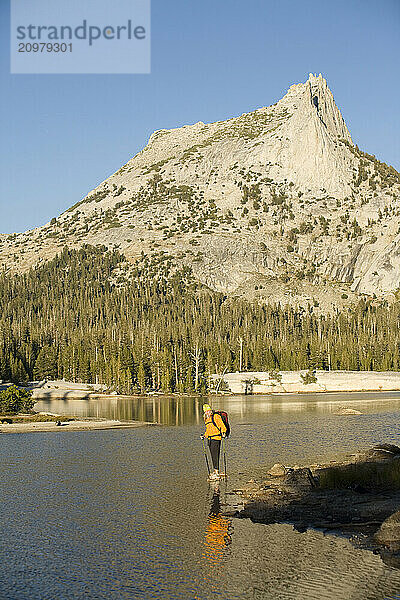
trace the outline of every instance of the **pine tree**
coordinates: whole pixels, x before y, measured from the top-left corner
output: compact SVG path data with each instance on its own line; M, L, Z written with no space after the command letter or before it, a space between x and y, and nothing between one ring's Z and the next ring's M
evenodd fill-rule
M143 363L143 361L140 361L137 374L137 379L139 390L143 393L146 389L146 374L145 369Z

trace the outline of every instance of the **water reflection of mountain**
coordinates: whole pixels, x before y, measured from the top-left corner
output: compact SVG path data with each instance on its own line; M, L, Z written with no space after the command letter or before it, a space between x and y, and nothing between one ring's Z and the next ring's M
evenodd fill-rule
M311 394L252 396L246 395L213 397L210 401L215 409L223 409L228 412L233 422L251 418L253 422L262 422L271 415L296 413L333 414L341 407L355 408L363 413L377 412L391 410L400 410L400 392L369 392L363 393ZM169 397L117 398L107 398L95 400L62 399L42 400L35 405L36 410L54 412L61 414L72 414L77 416L157 422L167 425L185 425L202 424L202 406L204 399L195 397L179 396Z

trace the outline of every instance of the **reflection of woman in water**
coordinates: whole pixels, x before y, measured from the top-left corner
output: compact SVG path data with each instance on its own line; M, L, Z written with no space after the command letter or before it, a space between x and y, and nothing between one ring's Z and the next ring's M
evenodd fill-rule
M231 523L231 520L221 514L220 495L220 490L217 484L213 491L213 495L205 533L205 549L203 553L203 557L213 564L217 563L222 557L226 548L231 542L231 536L229 532Z

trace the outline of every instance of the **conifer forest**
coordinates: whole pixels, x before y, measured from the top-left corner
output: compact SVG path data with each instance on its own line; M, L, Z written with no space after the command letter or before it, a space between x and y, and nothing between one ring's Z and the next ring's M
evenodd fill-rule
M174 269L161 258L157 267L142 260L132 265L116 250L108 250L103 246L86 246L78 250L64 249L56 258L23 274L11 275L5 272L0 275L0 380L21 383L29 380L64 379L68 381L105 384L108 389L127 394L147 391L205 393L209 390L209 374L236 371L259 371L308 369L377 370L400 370L400 302L384 303L365 298L351 308L327 315L317 313L314 307L296 309L251 302L213 291L195 281L189 268Z

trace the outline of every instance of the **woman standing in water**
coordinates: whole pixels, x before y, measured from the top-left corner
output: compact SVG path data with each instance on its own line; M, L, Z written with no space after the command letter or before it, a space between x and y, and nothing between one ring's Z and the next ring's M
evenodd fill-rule
M220 450L222 437L225 437L227 429L221 417L218 413L214 413L212 409L207 403L203 405L204 418L206 429L204 435L207 439L212 461L214 471L210 475L210 479L216 480L220 478L219 467Z

